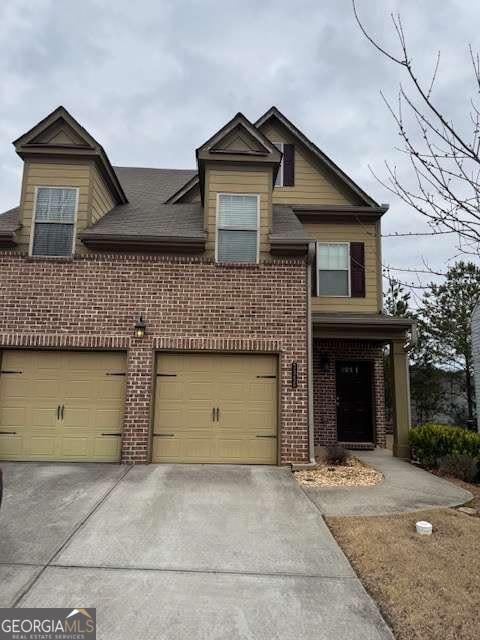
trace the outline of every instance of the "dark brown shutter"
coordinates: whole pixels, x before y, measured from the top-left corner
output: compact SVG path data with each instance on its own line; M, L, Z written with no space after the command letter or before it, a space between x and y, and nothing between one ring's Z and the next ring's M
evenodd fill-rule
M293 144L284 144L283 149L283 186L294 186L295 174L295 156L294 149L295 149Z
M365 297L365 252L364 243L358 242L352 242L350 245L351 280L351 297Z

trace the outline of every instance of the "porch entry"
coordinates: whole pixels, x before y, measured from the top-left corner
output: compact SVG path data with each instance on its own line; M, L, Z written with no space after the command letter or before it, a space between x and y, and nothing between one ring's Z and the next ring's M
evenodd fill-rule
M336 362L336 395L337 417L337 439L341 442L374 442L373 411L372 362L367 360L359 361L342 360Z

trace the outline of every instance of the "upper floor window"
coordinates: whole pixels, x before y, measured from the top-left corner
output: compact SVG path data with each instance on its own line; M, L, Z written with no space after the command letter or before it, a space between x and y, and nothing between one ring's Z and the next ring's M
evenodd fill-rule
M247 262L256 263L258 259L259 195L246 195L218 193L217 211L216 262Z
M329 243L317 242L317 292L319 296L346 297L350 296L350 247L349 243Z
M71 256L73 252L75 223L78 203L78 189L67 187L37 187L36 192L34 218L31 247L31 254L37 256Z

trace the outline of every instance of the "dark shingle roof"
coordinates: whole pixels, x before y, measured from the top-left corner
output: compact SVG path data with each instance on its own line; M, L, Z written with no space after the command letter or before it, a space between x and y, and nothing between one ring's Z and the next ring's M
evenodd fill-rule
M200 203L174 205L164 204L167 199L196 174L196 170L157 169L120 167L114 168L126 192L129 202L115 207L94 225L81 234L85 238L96 236L113 236L118 235L137 238L144 237L191 237L204 238L202 209Z
M135 205L148 204L154 200L158 203L165 203L176 191L197 174L197 170L143 168L131 167L113 167L127 195L129 202Z
M309 241L309 235L289 205L273 205L272 228L271 239L274 240L302 240Z
M16 207L0 214L0 235L5 235L12 234L18 228L19 222L19 207Z
M95 224L80 235L84 238L102 236L151 237L188 237L203 238L205 234L203 230L203 211L200 203L184 204L163 204L159 202L151 201L146 206L145 202L138 204L130 203L118 206L108 213Z
M118 237L138 239L143 238L184 238L201 239L205 237L204 228L203 211L200 203L181 204L164 204L168 198L196 175L196 170L160 169L115 167L115 171L129 199L128 203L116 206L95 224L81 234L81 238L111 238ZM290 206L282 205L273 205L272 240L294 240L299 241L308 239L308 234ZM18 207L0 215L0 235L12 233L18 226Z

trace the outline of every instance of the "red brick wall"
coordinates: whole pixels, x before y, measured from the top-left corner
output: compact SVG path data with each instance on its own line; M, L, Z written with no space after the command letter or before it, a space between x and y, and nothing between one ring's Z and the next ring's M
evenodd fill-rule
M378 446L385 447L385 404L383 351L381 346L375 343L366 342L314 339L313 351L314 383L314 431L315 445L325 446L337 442L336 409L336 383L335 366L336 360L369 360L373 361L374 411L376 442ZM325 354L328 358L328 363L322 370L321 359Z
M171 350L213 350L280 353L280 459L282 463L308 461L306 350L306 268L303 260L284 259L258 265L219 266L197 257L173 258L154 256L91 254L72 259L31 259L4 251L0 256L0 347L119 349L128 350L127 385L122 460L126 462L146 462L150 446L151 412L153 383L152 375L156 349ZM133 326L141 313L147 322L147 336L142 340L133 338ZM298 361L298 387L291 388L291 364Z

